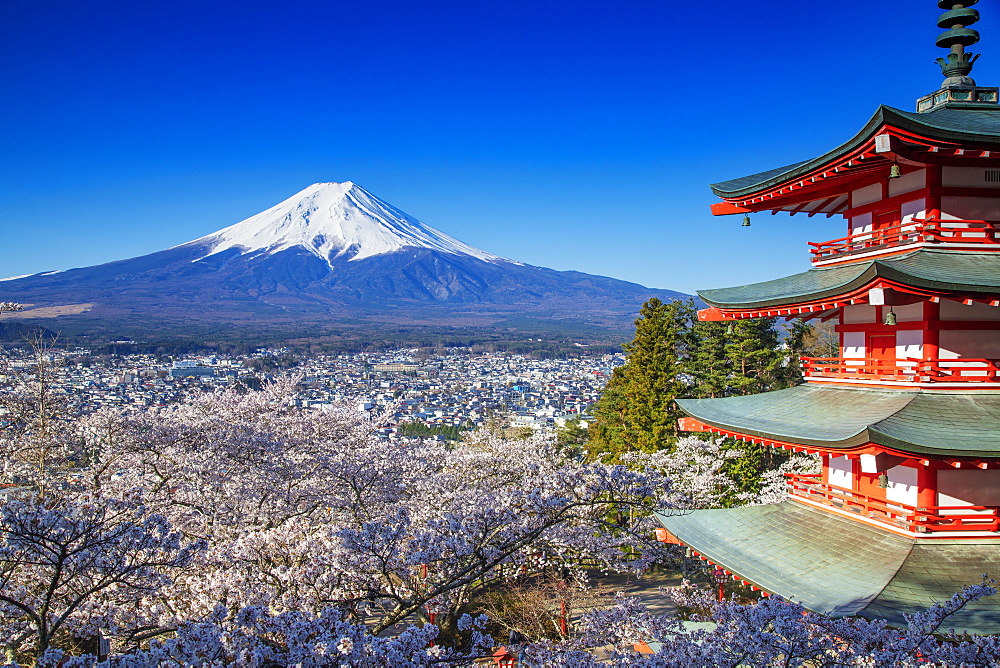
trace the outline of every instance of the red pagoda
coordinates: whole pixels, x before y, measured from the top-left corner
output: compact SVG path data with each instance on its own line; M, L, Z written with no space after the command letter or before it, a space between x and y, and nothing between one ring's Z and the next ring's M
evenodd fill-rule
M701 319L723 321L776 316L834 323L839 337L839 357L802 359L805 382L793 388L756 395L681 401L684 428L822 456L822 473L789 477L789 498L782 503L721 510L699 510L660 519L672 539L746 583L833 616L859 615L904 624L904 613L919 611L988 575L1000 579L1000 135L999 89L979 86L969 76L977 56L964 50L978 41L976 0L941 1L937 45L950 51L938 61L946 78L939 90L918 100L915 113L882 106L853 138L818 158L711 186L722 201L711 207L716 215L782 211L807 216L843 216L847 224L844 238L810 244L812 270L763 283L698 292L709 307L698 314ZM972 603L948 623L971 634L1000 631L1000 603L993 598Z

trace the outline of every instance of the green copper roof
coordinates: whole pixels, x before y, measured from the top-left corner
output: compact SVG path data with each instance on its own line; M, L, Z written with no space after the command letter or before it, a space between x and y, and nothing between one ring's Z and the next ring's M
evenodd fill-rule
M846 450L870 442L913 453L931 456L1000 457L1000 393L983 392L946 392L881 391L806 384L787 389L760 394L713 399L682 399L677 403L688 414L709 425L753 436L803 445Z
M917 540L895 534L795 502L789 501L777 504L720 510L699 510L680 515L658 514L659 521L674 535L702 555L765 590L800 603L811 610L836 617L857 615L885 619L897 625L905 625L904 613L919 612L935 602L946 599L966 585L978 583L984 573L1000 576L1000 541L978 540ZM977 601L948 620L948 628L974 633L995 633L1000 626L1000 596Z
M926 136L948 141L1000 144L1000 109L953 109L943 108L924 113L907 112L882 105L861 131L846 143L816 158L753 175L714 184L710 187L716 195L723 198L742 198L800 176L857 148L871 138L878 129L885 125L890 125Z
M894 280L910 286L936 290L995 293L1000 292L1000 253L990 252L973 253L937 250L919 250L905 255L829 267L815 268L805 272L770 281L734 287L698 291L698 295L711 306L730 309L760 309L786 305L804 301L830 299L862 287L878 277Z

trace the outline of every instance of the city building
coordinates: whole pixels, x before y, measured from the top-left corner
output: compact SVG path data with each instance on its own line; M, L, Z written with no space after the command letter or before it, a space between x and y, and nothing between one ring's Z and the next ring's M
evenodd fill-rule
M964 49L977 41L975 0L941 1L939 46L949 51L938 61L946 78L940 89L918 100L915 113L882 106L854 137L820 157L712 186L722 201L712 206L716 215L782 211L805 216L842 216L847 224L844 238L811 244L812 270L759 284L698 292L709 307L698 315L704 320L728 321L774 316L834 322L839 336L839 357L803 360L804 384L759 395L681 401L684 428L822 456L821 474L789 476L789 497L783 503L662 516L663 540L680 543L738 580L832 616L865 616L903 626L905 613L919 611L987 575L1000 579L1000 132L998 89L978 86L970 76L975 56ZM1000 626L1000 600L980 599L948 620L947 627L972 633L996 633Z

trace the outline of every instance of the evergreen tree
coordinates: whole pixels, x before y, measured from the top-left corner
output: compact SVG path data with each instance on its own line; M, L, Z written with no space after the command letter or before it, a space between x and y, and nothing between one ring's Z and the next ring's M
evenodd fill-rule
M695 343L687 371L694 380L691 395L702 399L751 394L785 388L801 381L799 357L810 328L798 321L790 328L784 342L779 344L779 334L773 318L721 322L715 321L695 322L693 331Z
M713 398L751 394L785 388L802 381L798 358L809 343L812 330L807 324L796 321L781 342L774 318L737 320L728 322L698 321L693 302L662 302L653 298L644 305L636 322L635 339L624 347L628 355L626 364L616 369L592 411L595 419L586 448L592 458L606 453L616 458L622 453L638 451L649 452L672 448L678 437L677 420L685 414L677 408L676 399L682 397ZM747 492L759 488L765 473L781 464L784 459L783 453L728 439L721 445L725 450L741 450L741 456L728 460L725 465L727 473L740 482L739 492Z
M693 332L694 345L687 371L694 381L691 393L696 398L715 398L729 395L731 370L732 366L727 356L727 333L731 328L731 323L715 321L694 321Z
M683 380L693 341L691 333L696 310L691 302L672 301L665 303L653 297L643 305L636 321L636 333L632 342L624 346L628 356L626 364L615 370L594 410L595 421L588 449L592 457L607 452L615 456L628 451L652 452L671 446L678 436L677 419L683 415L674 401L687 392L688 386Z
M727 327L727 338L725 346L726 358L730 364L729 395L748 395L786 387L784 367L788 356L778 348L779 341L774 318L754 318L731 322L731 331Z

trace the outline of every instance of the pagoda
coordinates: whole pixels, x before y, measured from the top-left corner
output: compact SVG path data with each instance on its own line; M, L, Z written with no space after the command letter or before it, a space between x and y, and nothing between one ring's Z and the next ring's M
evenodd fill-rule
M722 201L711 206L717 216L765 212L844 218L845 237L810 244L810 271L757 284L698 292L709 307L698 314L702 320L729 321L777 316L832 323L839 337L839 357L802 359L804 382L792 388L755 395L678 401L685 413L681 428L822 456L821 474L788 476L788 499L778 504L692 511L676 516L661 516L662 536L766 594L776 594L829 616L865 616L903 626L905 613L919 611L988 575L1000 579L1000 133L998 88L978 86L969 75L978 56L964 50L978 41L976 0L940 1L938 46L949 50L938 62L945 77L940 89L917 100L915 113L882 106L853 138L819 157L711 186ZM976 635L1000 631L1000 596L975 602L948 620L949 627Z

